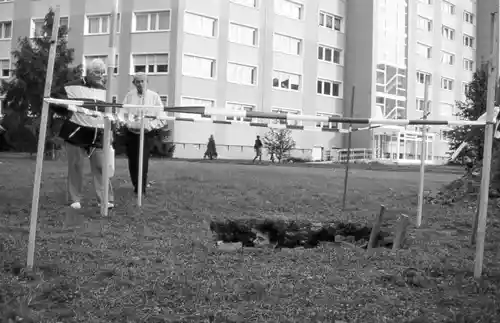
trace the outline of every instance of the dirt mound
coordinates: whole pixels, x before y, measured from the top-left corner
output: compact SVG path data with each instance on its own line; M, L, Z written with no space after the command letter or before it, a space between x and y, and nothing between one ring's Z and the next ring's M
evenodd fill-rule
M426 203L433 204L450 205L459 202L464 202L475 205L479 193L482 173L482 161L479 161L473 168L468 171L460 178L444 186L438 191L432 193L425 197ZM489 196L497 205L500 201L500 148L493 153L490 183Z

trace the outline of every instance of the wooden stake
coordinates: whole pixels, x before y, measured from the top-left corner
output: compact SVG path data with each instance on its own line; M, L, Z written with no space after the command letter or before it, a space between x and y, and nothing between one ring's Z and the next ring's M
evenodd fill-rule
M144 112L141 108L140 116L141 120L140 127L140 141L138 159L139 157L138 166L138 186L137 203L138 207L142 207L142 198L143 182L142 184L143 178L143 173L144 145L145 136L144 125ZM144 90L143 99L143 104L146 100L147 87L145 86Z
M36 240L38 215L39 201L41 182L45 149L45 145L47 129L49 108L49 104L44 101L42 107L40 126L36 160L36 165L32 200L29 237L27 259L27 269L29 270L33 269ZM51 43L49 52L46 77L44 91L44 98L50 97L51 93L53 78L53 72L55 63L58 40L58 36L60 21L60 6L56 6L54 14L51 38Z
M494 113L495 88L498 77L499 51L497 13L492 13L491 21L492 33L492 58L489 70L487 101L487 123L485 127L485 134L482 175L480 190L480 198L477 235L476 244L476 253L474 269L474 278L480 278L482 274L486 225L487 217L489 194L490 176L492 156L493 137L495 129L496 117Z
M108 216L109 188L109 184L110 180L109 175L109 164L110 158L115 156L110 156L112 135L111 132L111 120L104 118L104 135L103 142L104 158L102 180L104 188L104 192L101 203L101 216ZM112 86L114 74L114 70L116 63L116 31L118 22L117 17L119 6L119 0L114 0L114 7L111 16L111 26L109 42L109 48L107 72L107 81L106 102L112 102L113 93L112 92ZM105 111L107 114L112 112L113 107L106 107Z
M345 210L347 194L348 182L348 177L350 158L351 149L352 137L352 124L349 125L348 142L348 146L345 170L344 184L343 201L342 206L342 210ZM350 116L351 118L354 117L354 108L355 90L355 86L353 86L352 90Z
M386 209L384 205L381 205L380 211L379 213L374 220L369 240L368 244L367 251L371 251L372 249L376 247L376 240L380 231L381 226L383 219L384 214Z
M423 125L422 128L422 136L421 153L420 176L419 188L418 201L418 206L416 224L417 227L420 227L422 223L423 210L424 198L423 194L424 194L425 169L425 163L427 155L427 139L426 141L427 133L427 126ZM423 120L427 120L428 110L428 93L429 87L428 80L426 77L424 87L424 99Z
M396 234L393 243L393 247L392 251L396 251L401 248L402 244L404 241L406 236L407 228L408 227L410 223L409 218L406 214L401 214L399 218L398 223Z
M144 111L145 110L141 109L140 116L141 120L140 127L140 141L138 159L139 157L138 166L138 185L137 204L139 208L142 207L142 201L143 179L143 170L144 166L143 162L144 156L144 151L145 129ZM146 105L147 101L147 95L148 89L147 78L144 84L142 105Z
M478 194L476 202L476 207L473 222L473 227L470 240L470 244L472 247L475 243L477 235L478 224L479 212L479 206L481 202L481 196L482 195Z

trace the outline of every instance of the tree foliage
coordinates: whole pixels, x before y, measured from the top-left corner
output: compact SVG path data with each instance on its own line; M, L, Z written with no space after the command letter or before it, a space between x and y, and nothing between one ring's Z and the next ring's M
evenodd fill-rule
M18 47L12 53L13 68L11 72L11 77L7 80L2 80L0 87L0 96L5 96L4 104L6 116L1 124L10 132L18 132L20 127L27 129L34 135L35 143L38 136L43 98L48 59L51 42L51 36L55 13L51 8L45 17L40 37L30 38L26 37L18 39ZM52 91L63 87L65 83L81 76L81 66L70 67L74 60L74 50L68 47L67 39L68 27L63 25L59 29L57 46L52 85ZM54 131L50 131L51 127L49 126L48 140L52 140ZM53 124L53 114L49 113L49 125Z
M472 82L469 83L466 93L466 101L456 101L457 116L463 120L477 120L480 116L486 112L487 98L487 94L488 72L487 67L484 65L474 73ZM468 145L459 156L471 156L478 160L482 160L483 154L484 132L484 127L459 126L448 132L447 137L449 140L449 148L452 153L465 141ZM495 142L495 146L499 144Z
M295 148L296 144L292 136L291 130L287 129L270 129L265 135L263 139L263 144L270 154L280 162L285 158L289 156L290 152Z

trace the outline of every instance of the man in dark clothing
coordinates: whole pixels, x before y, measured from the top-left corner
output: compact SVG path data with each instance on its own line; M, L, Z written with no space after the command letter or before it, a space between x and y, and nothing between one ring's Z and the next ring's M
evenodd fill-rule
M121 108L120 112L125 118L125 114L130 114L138 116L142 112L144 115L161 116L164 110L163 104L158 93L151 90L147 89L147 76L143 73L138 73L133 76L133 83L135 89L128 92L122 104L139 105L143 105L146 107L136 108ZM140 135L141 121L138 119L125 122L126 132L126 143L130 177L134 188L134 193L138 194ZM144 118L144 141L143 158L142 181L142 193L145 194L148 183L149 157L151 152L150 148L154 137L166 124L164 120Z
M255 142L254 146L255 154L256 154L253 160L254 163L258 157L259 158L259 162L263 161L262 160L262 149L263 145L260 139L260 136L257 136Z

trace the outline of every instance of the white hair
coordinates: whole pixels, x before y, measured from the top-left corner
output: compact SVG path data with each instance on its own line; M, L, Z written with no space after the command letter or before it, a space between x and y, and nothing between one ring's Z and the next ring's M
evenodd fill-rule
M92 71L99 70L103 72L107 71L106 70L106 66L103 60L101 59L95 59L91 61L91 63L87 67L87 71Z

